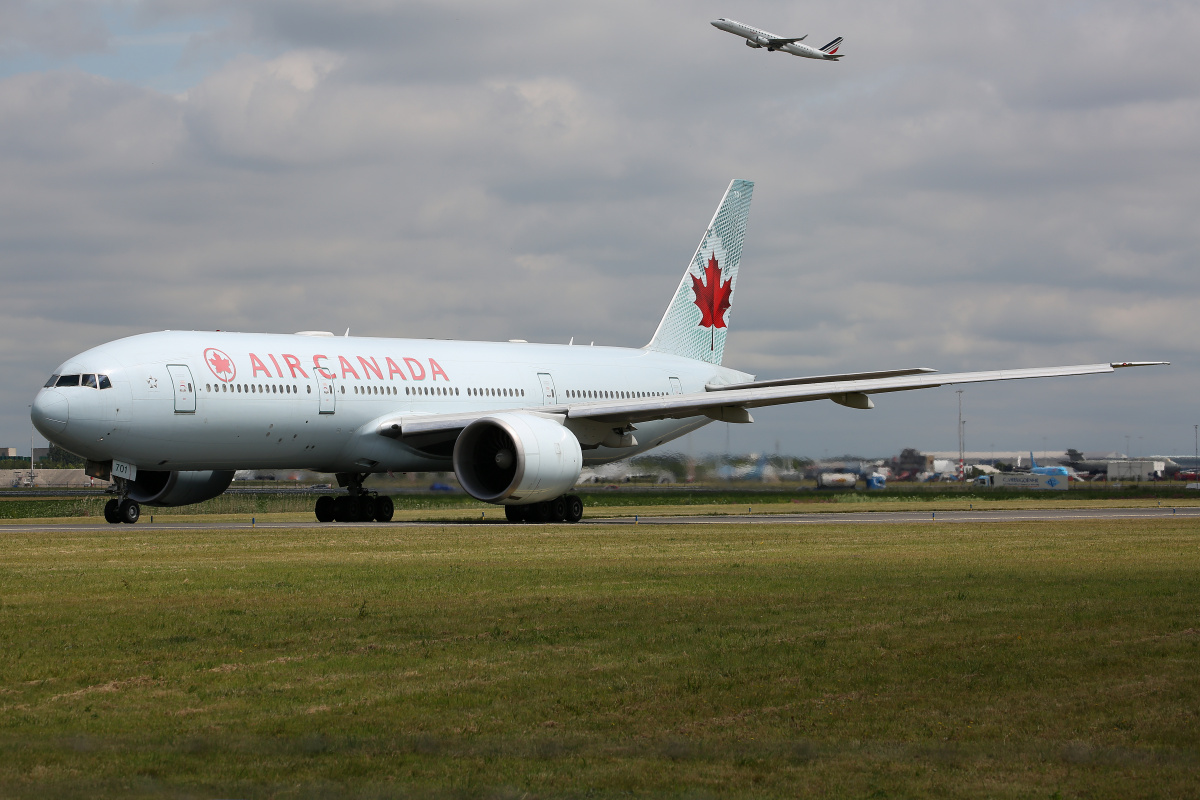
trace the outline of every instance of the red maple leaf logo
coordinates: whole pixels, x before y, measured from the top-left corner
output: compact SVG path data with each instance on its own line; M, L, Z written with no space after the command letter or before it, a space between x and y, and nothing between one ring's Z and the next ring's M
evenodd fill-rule
M731 279L722 282L720 268L713 252L704 271L704 282L692 274L695 304L701 309L702 317L699 326L713 328L726 328L725 311L730 308Z
M232 361L226 354L221 351L214 348L209 348L204 351L204 358L210 369L217 378L223 381L230 381L236 376L236 370Z

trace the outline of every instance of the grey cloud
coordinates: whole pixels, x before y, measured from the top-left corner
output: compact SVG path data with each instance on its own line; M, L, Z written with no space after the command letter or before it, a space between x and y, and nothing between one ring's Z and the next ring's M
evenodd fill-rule
M1196 367L1197 166L1200 98L1188 45L1200 22L1187 4L933 4L910 0L899 4L740 5L734 16L782 31L846 37L846 58L836 66L751 51L706 24L729 9L693 3L567 8L557 4L157 3L138 7L142 25L205 15L227 21L192 44L241 42L243 49L178 98L68 70L0 80L0 203L5 365L13 379L1 392L0 439L20 440L27 400L53 365L96 342L154 328L325 329L366 334L644 344L726 182L734 176L758 180L726 362L768 376L911 365L958 369L1163 357L1181 362L1170 370L1054 385L972 389L973 417L1002 447L1020 447L1035 426L1065 437L1053 445L1104 448L1117 418L1169 450L1182 423L1170 395L1184 390ZM871 414L813 405L769 413L734 434L735 445L769 450L777 437L799 452L955 446L951 390L936 390L909 398L891 397Z

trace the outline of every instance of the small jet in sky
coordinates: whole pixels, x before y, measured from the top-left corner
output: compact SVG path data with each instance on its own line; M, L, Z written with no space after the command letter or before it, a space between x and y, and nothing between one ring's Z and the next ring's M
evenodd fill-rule
M714 27L744 38L747 46L756 49L765 48L770 52L779 51L806 58L836 61L842 57L837 52L843 40L840 36L819 49L801 43L807 36L787 38L726 18L721 18L711 22Z

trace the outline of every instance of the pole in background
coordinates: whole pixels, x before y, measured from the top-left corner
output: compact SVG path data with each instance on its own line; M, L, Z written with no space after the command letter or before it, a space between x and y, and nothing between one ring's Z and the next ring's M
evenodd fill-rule
M964 452L962 408L962 398L963 390L955 390L958 397L958 433L959 455L959 482L965 481Z

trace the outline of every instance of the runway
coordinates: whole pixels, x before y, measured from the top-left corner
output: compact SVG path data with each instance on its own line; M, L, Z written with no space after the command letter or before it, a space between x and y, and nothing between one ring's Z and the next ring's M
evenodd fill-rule
M1162 507L1147 508L930 511L881 511L772 514L706 515L618 517L586 516L578 525L640 525L808 525L943 524L1070 521L1135 519L1192 518L1200 520L1200 507ZM135 526L123 526L91 521L74 523L30 524L17 523L0 525L0 532L74 532L94 530L137 530L152 531L267 529L318 529L356 527L375 527L402 528L440 526L491 526L508 524L499 516L476 521L448 520L375 522L365 523L265 522L239 517L213 522L174 523L166 516L152 523L148 514ZM533 528L533 523L520 523Z

